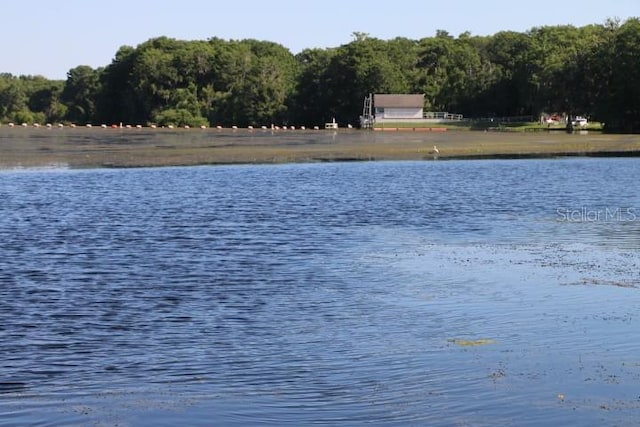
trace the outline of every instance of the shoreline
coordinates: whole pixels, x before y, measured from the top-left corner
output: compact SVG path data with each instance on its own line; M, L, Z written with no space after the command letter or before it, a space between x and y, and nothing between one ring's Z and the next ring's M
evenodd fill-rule
M428 160L519 159L565 157L640 157L640 135L612 135L597 133L558 134L554 133L514 133L471 131L423 132L374 132L354 129L333 131L321 130L240 130L193 129L189 130L89 129L16 129L0 128L0 169L52 168L59 164L71 169L217 165L264 164L365 161Z

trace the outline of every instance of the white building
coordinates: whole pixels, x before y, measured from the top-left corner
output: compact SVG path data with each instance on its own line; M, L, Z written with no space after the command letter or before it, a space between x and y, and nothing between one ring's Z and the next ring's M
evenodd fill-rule
M375 122L407 120L422 120L424 116L424 94L374 94Z

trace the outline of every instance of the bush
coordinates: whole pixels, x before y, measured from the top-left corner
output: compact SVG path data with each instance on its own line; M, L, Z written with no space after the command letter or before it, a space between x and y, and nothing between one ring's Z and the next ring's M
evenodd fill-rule
M32 124L36 123L43 124L46 120L46 115L41 112L33 112L27 109L23 109L14 113L11 118L13 122L19 124L23 123Z
M209 124L207 120L203 116L195 115L190 111L185 109L165 109L153 114L153 119L156 124L160 126L167 126L171 125L178 126L183 126L188 125L194 127L203 125L208 126Z

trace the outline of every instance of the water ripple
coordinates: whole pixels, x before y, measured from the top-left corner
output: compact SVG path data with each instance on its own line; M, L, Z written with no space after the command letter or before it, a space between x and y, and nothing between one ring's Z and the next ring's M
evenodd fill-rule
M634 159L573 159L569 160L335 164L234 167L3 173L0 189L0 335L0 401L1 425L174 424L209 425L213 418L225 425L369 424L487 425L589 423L600 406L617 407L613 420L625 422L633 415L640 369L629 355L637 352L639 270L638 221L567 222L558 217L558 206L640 206Z

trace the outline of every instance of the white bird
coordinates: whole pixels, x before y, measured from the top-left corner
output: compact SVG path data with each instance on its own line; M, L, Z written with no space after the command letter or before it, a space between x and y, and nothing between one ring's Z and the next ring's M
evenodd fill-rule
M439 153L439 151L436 145L434 145L433 148L433 152L437 154Z

